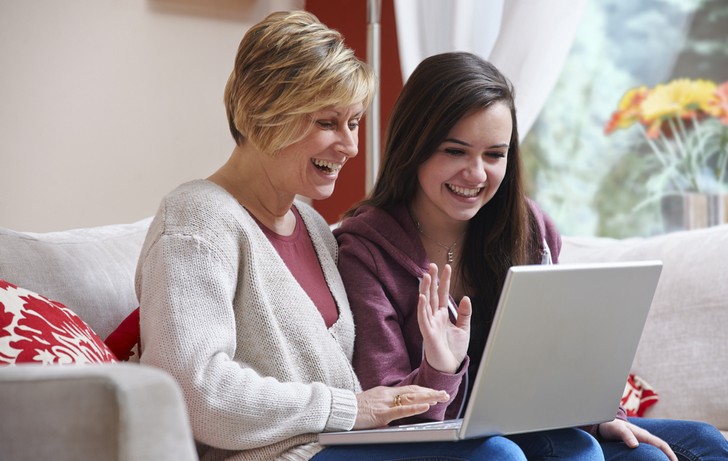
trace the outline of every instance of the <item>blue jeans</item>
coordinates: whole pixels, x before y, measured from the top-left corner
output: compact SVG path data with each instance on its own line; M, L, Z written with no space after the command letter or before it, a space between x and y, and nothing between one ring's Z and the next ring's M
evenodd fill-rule
M546 460L550 459L588 461L603 461L604 457L598 444L592 436L580 429L564 429L504 437L498 436L454 442L434 442L391 444L330 446L314 456L311 461L365 460L370 461L471 461L478 460L503 461Z
M638 418L629 418L630 422L646 430L667 442L681 461L728 461L728 442L716 428L706 423L678 420ZM620 442L601 442L602 447L606 461L662 461L668 459L666 455L656 447L642 443L638 447L633 449Z

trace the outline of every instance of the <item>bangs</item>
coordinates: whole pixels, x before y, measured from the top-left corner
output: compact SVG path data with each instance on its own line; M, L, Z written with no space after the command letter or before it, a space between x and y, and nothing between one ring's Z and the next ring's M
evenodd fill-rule
M315 95L311 95L312 104L307 107L303 108L299 114L304 114L303 109L308 114L332 107L341 107L355 104L362 103L365 110L369 107L376 90L376 80L373 74L366 68L357 66L347 73L343 75L337 75L330 79L322 85L318 86L319 92Z

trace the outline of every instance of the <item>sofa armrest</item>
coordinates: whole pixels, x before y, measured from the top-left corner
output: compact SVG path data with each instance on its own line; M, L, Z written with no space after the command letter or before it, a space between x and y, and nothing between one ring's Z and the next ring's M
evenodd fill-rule
M18 461L51 459L55 461L104 460L116 461L171 460L198 460L183 397L177 384L172 377L161 370L138 364L115 364L52 366L22 364L15 366L0 367L0 444L4 458Z

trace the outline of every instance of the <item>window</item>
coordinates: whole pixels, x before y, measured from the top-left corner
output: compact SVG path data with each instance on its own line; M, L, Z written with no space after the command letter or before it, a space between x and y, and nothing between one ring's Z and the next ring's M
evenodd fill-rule
M604 127L626 90L641 85L653 86L680 77L709 79L721 84L728 79L728 3L721 0L644 0L633 2L618 0L588 1L583 19L561 76L537 120L522 144L523 157L529 177L529 194L554 218L563 234L620 237L657 234L671 229L664 224L668 217L662 200L647 200L646 182L650 172L645 167L644 156L652 154L637 126L605 136Z

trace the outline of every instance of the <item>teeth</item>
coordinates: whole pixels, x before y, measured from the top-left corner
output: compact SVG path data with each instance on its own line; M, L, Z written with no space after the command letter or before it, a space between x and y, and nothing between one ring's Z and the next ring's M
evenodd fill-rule
M318 159L312 159L312 163L317 167L321 169L327 170L331 173L338 172L341 168L343 164L339 163L336 163Z
M449 184L446 186L453 192L458 195L466 197L473 197L479 194L482 188L466 188Z

